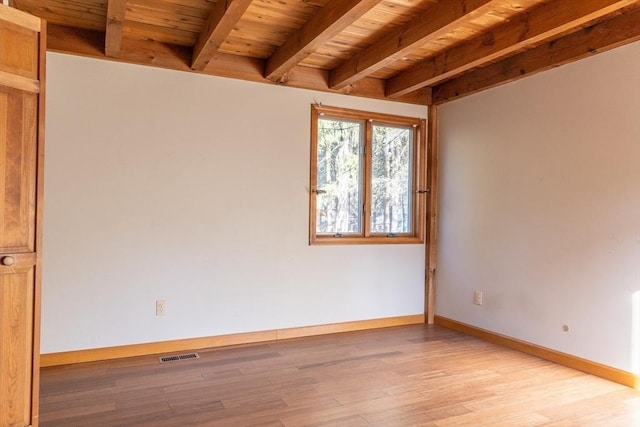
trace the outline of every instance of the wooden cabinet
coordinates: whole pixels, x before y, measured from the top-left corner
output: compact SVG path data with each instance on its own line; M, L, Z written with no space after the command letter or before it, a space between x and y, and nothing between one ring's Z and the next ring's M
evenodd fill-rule
M0 427L38 425L39 338L41 261L42 184L44 91L45 25L40 19L0 4Z

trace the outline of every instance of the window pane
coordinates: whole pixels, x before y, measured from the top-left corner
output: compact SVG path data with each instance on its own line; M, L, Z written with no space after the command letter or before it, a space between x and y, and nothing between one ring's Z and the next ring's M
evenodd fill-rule
M409 127L374 125L373 130L372 153L371 211L371 233L412 233L412 168L414 129Z
M363 123L351 121L320 118L318 122L317 155L317 182L316 215L316 233L362 233L362 200L361 196L362 166Z

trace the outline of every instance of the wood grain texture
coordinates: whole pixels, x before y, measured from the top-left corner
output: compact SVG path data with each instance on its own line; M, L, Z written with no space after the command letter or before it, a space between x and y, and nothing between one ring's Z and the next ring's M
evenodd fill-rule
M53 1L37 0L14 0L15 7L30 14L43 19L50 23L54 23L72 26L84 29L91 29L104 31L106 25L107 3L105 0L83 0L61 1L57 0Z
M311 134L311 171L310 178L309 245L357 245L380 244L419 244L424 242L424 221L422 217L424 212L424 198L416 192L420 187L426 164L422 161L426 144L425 123L424 119L403 116L377 113L331 106L312 105L311 119L312 123ZM362 125L362 132L361 139L363 151L361 158L361 173L363 177L360 190L363 209L361 231L343 234L338 237L332 233L318 233L316 219L318 213L316 209L318 193L312 190L318 190L317 177L318 121L321 116L349 120L359 121ZM407 233L389 237L381 233L375 233L371 231L371 183L373 131L374 121L385 125L409 127L413 128L412 155L410 170L411 170L411 230Z
M438 1L434 0L417 1L405 0L382 0L381 2L323 46L319 46L317 50L302 61L301 65L326 69L333 69L358 52L372 44L381 37L383 31L385 32L394 30L409 22L414 17L430 7Z
M442 103L457 96L443 93L457 90L456 85L476 85L469 80L490 78L497 83L478 83L478 89L460 89L466 94L516 79L516 69L489 77L478 74L479 69L501 61L500 67L509 67L505 61L517 57L523 61L517 68L543 70L557 65L553 53L537 57L523 56L523 52L577 32L580 36L571 40L579 45L589 41L590 35L580 30L619 13L627 14L640 0L416 0L66 0L11 0L14 6L48 20L52 27L73 29L75 33L64 45L77 45L80 37L91 46L99 36L107 57L116 57L126 47L122 61L157 65L185 71L191 70L252 81L410 103L429 104L433 87L439 86ZM563 64L586 56L576 51L575 56L566 55ZM62 38L51 37L59 51ZM614 32L625 28L610 28Z
M435 323L437 324L503 346L547 360L621 384L630 387L640 389L640 378L635 374L554 350L540 346L470 325L440 316L435 316Z
M42 426L206 426L227 427L250 426L382 426L386 427L429 426L631 426L640 423L640 393L630 388L435 325L414 325L199 351L200 359L159 365L157 357L149 356L111 361L46 368L42 370Z
M316 234L315 231L317 227L317 193L314 192L319 189L313 185L317 182L317 167L313 166L318 164L318 156L317 149L315 149L315 141L317 140L318 132L318 121L320 113L318 109L319 105L311 105L310 113L311 133L310 166L309 183L310 181L309 194L309 231L308 238L309 245L313 244L315 239Z
M424 316L420 315L413 315L409 316L404 316L366 320L331 324L305 327L282 329L277 331L277 339L286 339L315 336L319 335L339 333L390 327L424 323Z
M636 7L624 14L602 21L583 29L501 61L445 82L434 87L434 103L440 104L446 102L503 84L605 51L636 41L640 39L640 8Z
M42 182L42 156L44 96L45 58L46 37L38 31L47 31L45 22L34 24L32 17L0 5L0 102L0 201L0 312L0 426L37 426L38 418L39 342L40 298L41 224L39 210L43 200L40 186Z
M258 1L253 1L244 15L233 30L221 48L221 52L262 59L266 59L293 34L297 31L326 4L329 0L315 0L311 1L299 0L280 0L276 2Z
M37 32L28 27L24 27L14 22L0 18L0 39L3 43L3 48L0 52L0 71L29 79L36 80L38 77L38 57ZM4 13L8 17L15 15L14 13ZM10 9L6 7L0 10ZM23 12L19 15L25 15Z
M36 171L35 167L36 157L37 117L37 94L7 89L0 85L0 102L3 107L0 111L0 120L2 132L0 134L0 158L2 167L0 171L0 195L3 201L0 208L0 254L12 254L31 253L35 251L35 225Z
M289 37L285 43L273 53L266 63L265 77L275 81L281 80L287 71L300 62L360 18L382 0L332 0L318 12L298 31Z
M0 426L27 425L31 423L32 359L33 349L32 344L33 316L34 268L32 264L27 266L0 267Z
M191 53L189 49L179 46L145 40L129 39L123 40L120 56L116 58L109 58L104 55L103 47L104 33L90 30L83 30L62 26L48 24L48 50L126 62L190 72ZM379 79L366 78L343 90L332 90L328 85L329 71L305 67L295 67L288 72L288 80L280 85L337 93L376 99L386 99L384 81ZM201 73L272 84L276 83L263 77L264 61L258 59L226 54L218 52ZM431 88L425 88L409 95L395 99L396 101L422 105L431 104Z
M31 403L32 407L31 420L32 427L37 427L39 423L40 371L40 356L41 318L42 284L42 271L44 215L44 189L45 141L46 83L47 70L46 65L47 23L43 20L39 40L39 52L38 71L40 87L40 92L38 98L38 124L36 174L35 235L35 245L36 251L33 304L32 367L33 371Z
M578 29L582 26L638 2L630 0L585 0L578 2L571 0L556 0L550 3L541 5L494 29L483 33L478 37L453 47L388 80L387 85L387 94L392 97L402 95L423 87L432 85L464 72L491 62L540 43Z
M416 129L418 133L414 136L418 139L416 143L417 149L417 154L415 158L416 163L412 166L420 171L417 177L417 181L415 187L414 203L418 203L417 213L414 219L414 226L416 231L416 235L421 237L422 242L428 242L428 226L427 222L428 202L429 194L422 192L428 188L428 176L430 168L429 159L429 141L428 120L422 119ZM427 109L427 116L429 114Z
M105 55L113 57L117 57L119 56L123 35L123 28L126 11L126 0L108 0L105 40Z
M14 74L0 71L0 86L3 86L27 92L35 93L36 94L40 92L40 83L39 81Z
M18 10L13 7L2 7L0 10L0 20L7 22L10 22L20 27L36 32L41 32L41 19L35 16L22 12Z
M491 6L491 0L444 0L434 5L402 27L387 34L379 41L361 51L331 72L331 87L339 89L352 83L360 78L401 58L407 53L431 39L436 39L450 32L464 21L472 20L482 13L484 8Z
M429 191L427 221L428 225L425 270L425 309L427 324L434 324L435 308L436 274L437 264L438 234L438 209L439 187L438 173L439 167L439 121L438 106L433 105L428 107L428 142L429 146L427 154L428 158L428 185Z
M140 40L153 40L159 42L181 46L189 47L193 46L197 39L198 33L180 29L172 29L164 27L160 27L150 24L131 20L127 20L126 25L123 30L124 37Z
M220 347L234 345L255 343L300 337L377 328L424 323L424 315L412 315L378 319L374 319L323 325L318 325L284 329L234 334L199 338L113 347L45 354L41 355L40 365L44 367L123 358L143 355L183 351L188 351L196 349Z
M193 49L193 56L191 68L200 71L204 69L237 23L253 0L218 0L214 5L213 10Z

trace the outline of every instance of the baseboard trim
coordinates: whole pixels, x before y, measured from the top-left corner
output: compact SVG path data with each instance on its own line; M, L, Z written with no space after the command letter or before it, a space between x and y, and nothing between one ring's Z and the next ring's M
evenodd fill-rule
M250 344L329 334L425 323L425 314L413 315L374 319L301 327L215 336L119 346L54 353L41 354L40 367L47 367L107 360L146 355L177 352L244 344Z
M622 370L585 359L517 339L440 316L435 316L435 324L483 339L483 340L497 344L532 355L590 374L633 388L638 389L640 385L640 377L635 374Z

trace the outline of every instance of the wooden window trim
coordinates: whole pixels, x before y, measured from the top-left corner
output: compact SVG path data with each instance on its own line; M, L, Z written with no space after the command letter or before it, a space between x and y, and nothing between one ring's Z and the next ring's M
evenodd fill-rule
M309 245L347 245L370 244L422 244L425 240L425 230L426 202L428 198L426 154L426 120L422 119L396 115L376 113L330 106L311 105L311 142L310 165L309 210ZM412 178L413 182L412 203L412 232L407 234L399 234L395 237L391 237L370 231L370 221L371 179L369 175L372 165L372 149L367 149L364 157L362 197L365 209L362 215L362 234L354 235L345 233L343 237L337 237L316 233L317 165L317 154L318 120L321 117L349 120L356 120L387 125L414 126L413 169ZM365 145L371 146L371 126L365 126Z

